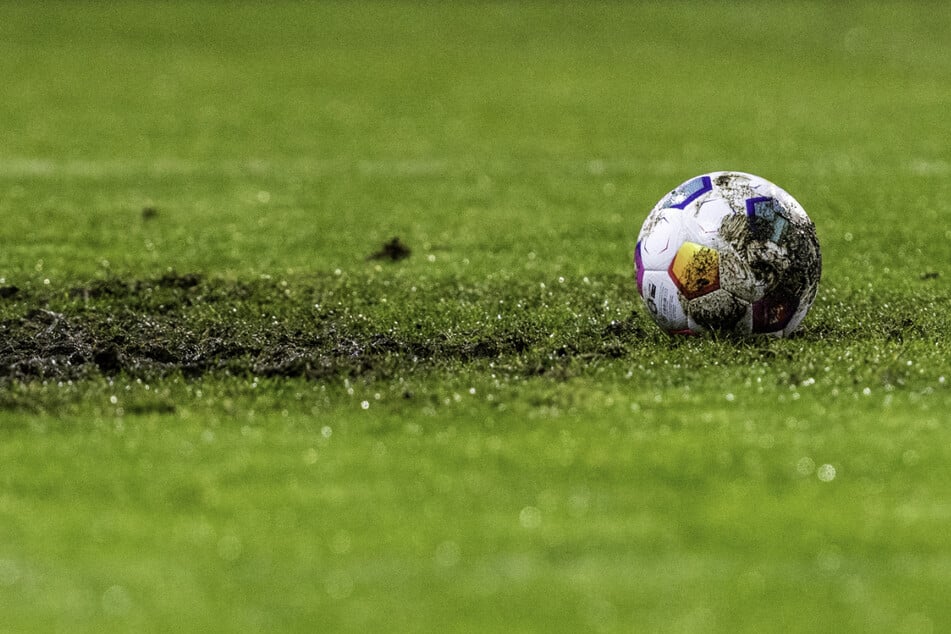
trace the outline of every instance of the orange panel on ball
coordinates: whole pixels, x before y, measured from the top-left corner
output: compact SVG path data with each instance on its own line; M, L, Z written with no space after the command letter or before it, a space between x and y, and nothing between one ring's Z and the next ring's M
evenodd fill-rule
M683 242L669 267L669 274L683 295L688 299L696 298L720 288L719 277L719 254L715 249L691 242Z

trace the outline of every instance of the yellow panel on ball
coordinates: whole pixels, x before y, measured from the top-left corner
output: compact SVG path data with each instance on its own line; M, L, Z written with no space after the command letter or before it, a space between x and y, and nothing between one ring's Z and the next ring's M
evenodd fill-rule
M683 295L688 299L696 298L720 288L719 277L719 254L715 249L691 242L683 242L669 267L669 274Z

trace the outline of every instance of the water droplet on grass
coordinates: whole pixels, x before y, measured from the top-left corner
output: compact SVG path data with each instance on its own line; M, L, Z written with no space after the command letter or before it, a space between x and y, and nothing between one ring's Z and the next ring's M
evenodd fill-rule
M820 481L825 482L830 482L835 479L837 473L835 467L830 464L823 464L818 468L817 472L817 476Z
M797 462L796 467L797 472L801 475L806 476L810 475L814 472L815 468L815 462L811 458L807 457L803 457Z
M541 512L537 507L531 506L526 506L519 512L519 522L522 527L528 529L534 529L539 527L542 522L542 516Z

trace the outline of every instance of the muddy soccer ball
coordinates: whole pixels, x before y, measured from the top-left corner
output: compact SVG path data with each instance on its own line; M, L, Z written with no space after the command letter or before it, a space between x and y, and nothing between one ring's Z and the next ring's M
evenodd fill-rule
M656 205L643 224L636 245L634 259L638 291L656 323L668 333L693 334L708 332L786 336L795 331L814 301L821 272L821 257L815 227L801 205L785 191L763 178L739 172L717 172L696 177L675 188Z

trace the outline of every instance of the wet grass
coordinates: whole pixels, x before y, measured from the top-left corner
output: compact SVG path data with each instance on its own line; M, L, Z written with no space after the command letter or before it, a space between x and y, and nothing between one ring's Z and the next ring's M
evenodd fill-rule
M0 7L0 353L0 631L75 631L939 631L951 618L945 595L951 578L949 517L951 365L948 271L951 156L946 144L951 13L935 4L602 5L503 3L441 7L409 3L233 5L175 2L158 9L132 3ZM637 228L654 202L683 179L713 169L744 169L774 180L801 200L818 227L825 273L814 309L791 339L666 338L636 300L630 260Z

